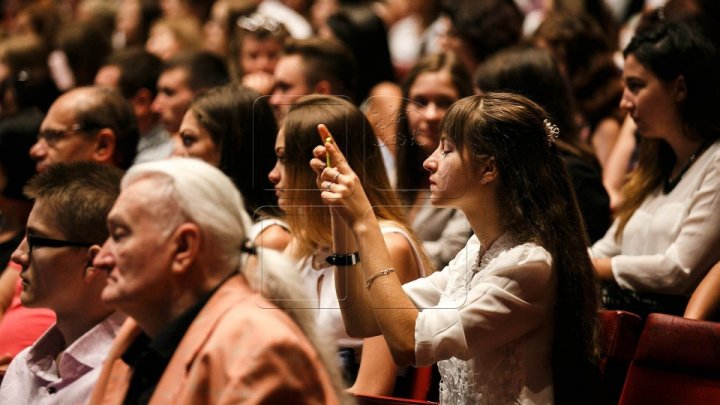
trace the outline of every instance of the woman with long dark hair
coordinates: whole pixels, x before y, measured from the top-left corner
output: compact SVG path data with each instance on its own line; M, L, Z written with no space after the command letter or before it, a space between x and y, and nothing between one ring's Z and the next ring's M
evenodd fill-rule
M691 25L660 22L639 32L625 50L624 91L621 106L628 111L635 122L640 136L637 167L631 172L623 189L624 200L617 210L616 219L604 238L593 245L594 263L600 278L606 282L603 299L606 307L628 310L643 315L653 311L682 315L691 293L711 266L720 260L720 165L720 119L714 101L720 93L718 53L713 44Z
M330 206L336 228L333 233L334 247L343 251L360 250L360 271L336 271L336 287L339 296L347 294L352 304L342 308L346 328L352 336L383 335L397 364L422 366L437 363L442 377L440 403L457 404L539 403L592 403L597 397L597 297L591 262L579 231L581 218L565 166L554 143L556 135L545 111L524 97L507 93L490 93L461 99L450 108L443 121L440 146L423 164L428 171L433 205L453 206L463 211L475 232L465 247L445 269L404 285L399 280L358 176L334 142L316 147L311 165L318 174L317 182L323 202ZM321 139L328 137L328 131L320 127ZM329 155L332 168L325 163Z

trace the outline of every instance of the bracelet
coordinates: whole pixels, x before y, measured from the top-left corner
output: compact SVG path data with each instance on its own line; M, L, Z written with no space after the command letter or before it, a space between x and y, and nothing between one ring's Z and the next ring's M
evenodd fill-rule
M366 287L368 290L376 278L387 275L395 271L392 267L387 269L383 270L373 275L369 278L366 281Z
M356 264L360 262L359 252L355 252L353 253L337 255L339 254L332 254L326 258L326 262L331 265L338 266L351 266Z

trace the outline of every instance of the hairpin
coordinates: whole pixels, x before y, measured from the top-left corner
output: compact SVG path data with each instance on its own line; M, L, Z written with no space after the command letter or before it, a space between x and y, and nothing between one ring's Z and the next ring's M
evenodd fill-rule
M551 123L548 119L544 119L543 122L544 123L547 137L548 146L550 146L555 143L559 136L559 131L560 133L558 126Z

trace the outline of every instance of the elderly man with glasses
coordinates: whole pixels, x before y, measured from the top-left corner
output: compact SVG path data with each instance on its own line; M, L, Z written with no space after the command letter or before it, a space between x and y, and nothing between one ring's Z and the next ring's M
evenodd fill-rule
M31 346L19 353L11 363L0 387L0 404L73 404L85 402L99 374L101 365L125 317L102 302L100 293L106 284L107 274L94 268L92 262L108 235L105 219L119 193L119 185L122 172L113 166L87 162L53 165L30 181L25 193L36 201L28 219L26 236L13 254L11 260L21 266L22 290L20 298L24 306L35 308L48 308L55 312L57 321L46 333Z

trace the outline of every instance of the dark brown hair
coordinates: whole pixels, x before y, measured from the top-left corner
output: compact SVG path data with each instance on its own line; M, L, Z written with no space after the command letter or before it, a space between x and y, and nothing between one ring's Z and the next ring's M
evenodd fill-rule
M423 73L448 72L460 99L473 94L471 78L465 67L453 54L445 53L426 56L417 63L408 73L402 85L402 93L403 97L398 114L398 122L395 140L397 148L397 187L398 193L406 204L414 204L418 190L423 188L428 175L423 166L423 162L427 158L419 147L414 141L414 136L411 132L407 117L407 110L410 91L417 78Z
M598 298L593 269L586 248L586 237L577 230L582 229L581 217L565 165L554 144L549 143L544 121L548 116L539 106L523 96L507 93L489 93L484 95L468 97L455 103L443 118L443 132L457 147L458 151L472 157L471 164L490 158L495 160L500 176L497 192L502 227L521 242L533 242L543 247L551 254L557 280L556 300L554 311L554 335L552 347L552 361L555 403L562 404L592 403L597 394L598 370L597 322Z

